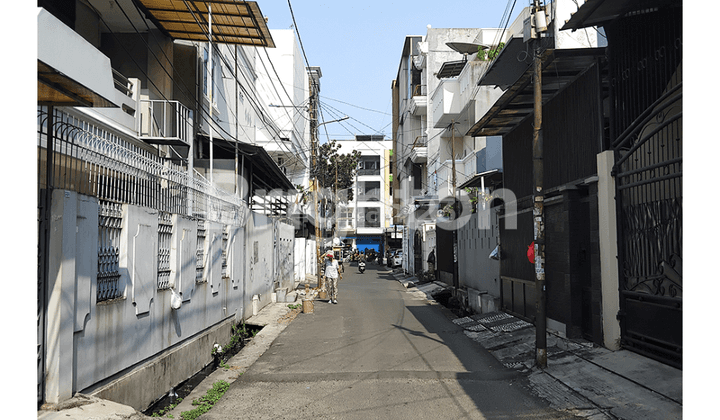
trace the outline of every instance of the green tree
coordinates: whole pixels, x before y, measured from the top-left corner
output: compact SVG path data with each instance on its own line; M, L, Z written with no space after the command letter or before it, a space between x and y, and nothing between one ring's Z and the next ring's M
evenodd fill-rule
M353 186L358 163L361 153L357 150L353 150L349 153L340 155L339 150L343 146L336 141L332 140L319 146L319 155L317 161L317 174L320 188L329 188L333 194L337 190L339 194L342 191L347 191L347 195L341 195L340 201L347 202L352 200L354 192Z

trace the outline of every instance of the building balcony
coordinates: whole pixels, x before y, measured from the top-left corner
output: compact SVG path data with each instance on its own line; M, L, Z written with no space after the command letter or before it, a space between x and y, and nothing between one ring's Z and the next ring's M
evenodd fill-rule
M424 146L420 146L414 147L411 151L410 156L410 160L414 163L427 163L427 155L428 153L426 145L422 145Z
M193 126L192 111L178 101L156 100L140 100L140 109L139 134L140 139L148 143L157 144L183 146L190 146L193 134Z
M409 105L409 111L412 115L417 116L421 116L426 114L427 110L427 106L428 100L426 92L426 86L422 85L416 85L413 90Z
M434 128L441 128L449 126L455 120L460 116L462 109L462 105L460 99L460 85L458 79L452 79L448 80L443 80L438 86L431 97L433 121L434 121Z
M381 170L379 169L358 169L357 171L357 175L360 176L380 176L381 174Z
M357 199L357 201L364 202L375 202L380 201L380 194L378 193L369 193L367 194L358 194Z

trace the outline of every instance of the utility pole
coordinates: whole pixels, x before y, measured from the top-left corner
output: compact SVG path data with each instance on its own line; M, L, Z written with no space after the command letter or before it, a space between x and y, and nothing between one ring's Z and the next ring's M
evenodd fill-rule
M534 188L533 193L533 205L536 287L536 363L541 368L547 368L546 315L546 287L544 267L545 259L544 204L543 178L544 174L543 159L542 106L542 79L541 38L540 33L546 30L544 11L540 9L539 0L534 0L534 7L533 20L535 18L536 38L532 40L534 44L533 78L534 98L534 115L532 145L533 175Z
M457 234L458 206L458 201L456 187L456 179L455 146L454 128L455 124L454 119L451 122L451 147L452 177L453 199L453 210L454 208L452 224L453 268L453 289L456 296L459 288L458 257Z
M210 3L208 3L208 62L206 63L207 79L206 86L209 103L210 119L208 123L210 158L210 162L209 166L210 170L209 179L211 184L213 183L214 161L213 132L212 121L213 123L212 112L212 108L213 100L212 96L213 78L213 66L212 62L213 58L212 49L212 12Z
M317 89L315 77L312 73L310 76L310 105L309 103L310 117L311 149L313 181L313 197L315 216L316 259L316 266L317 288L320 292L318 293L324 293L324 280L320 273L322 258L321 260L320 242L322 239L320 235L318 196L318 192L317 155Z

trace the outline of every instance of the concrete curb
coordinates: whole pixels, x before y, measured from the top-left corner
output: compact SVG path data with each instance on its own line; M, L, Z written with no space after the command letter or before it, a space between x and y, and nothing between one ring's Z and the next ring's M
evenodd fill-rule
M175 407L163 417L168 418L167 414L171 414L175 419L179 419L182 412L191 410L197 407L192 405L192 401L205 395L212 387L215 382L223 380L231 384L250 368L265 351L270 347L272 343L287 326L291 320L287 322L279 322L291 312L287 302L268 303L257 315L246 320L245 325L263 326L262 330L243 348L226 362L228 367L219 367L199 384Z

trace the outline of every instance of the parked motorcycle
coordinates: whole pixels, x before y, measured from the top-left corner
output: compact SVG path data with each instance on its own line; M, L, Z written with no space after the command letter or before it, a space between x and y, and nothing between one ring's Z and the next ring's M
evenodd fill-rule
M363 272L364 274L365 268L366 263L364 261L360 261L358 264L358 267L359 271L362 275Z

